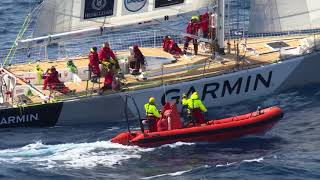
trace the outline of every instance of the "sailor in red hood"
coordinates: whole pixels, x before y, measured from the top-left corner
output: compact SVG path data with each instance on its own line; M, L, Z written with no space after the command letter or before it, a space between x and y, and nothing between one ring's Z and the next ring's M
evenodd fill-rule
M55 90L60 92L64 94L65 94L71 91L59 80L59 74L55 67L53 66L49 69L48 69L44 76L45 78L43 86L43 90L46 90L48 86L51 90Z
M89 67L91 71L95 77L100 77L99 59L99 57L97 51L97 47L94 47L90 49L89 58Z
M108 42L105 42L103 45L103 46L100 50L98 55L99 57L100 62L106 66L108 66L108 64L110 64L115 67L116 70L119 70L120 68L117 57L115 55L111 49Z
M138 46L139 45L134 45L133 48L133 60L130 65L133 70L132 74L138 74L140 70L140 69L145 63L145 58L141 51L140 50Z
M171 37L169 36L165 36L165 38L163 40L163 50L167 52L169 52L169 48Z
M188 24L186 31L189 34L193 35L197 35L198 33L199 27L200 29L199 24L199 17L197 16L192 16L191 20ZM188 48L189 44L189 43L192 39L193 40L194 50L196 56L198 52L198 44L197 39L194 39L190 37L186 37L185 43L184 46L184 52L185 54Z

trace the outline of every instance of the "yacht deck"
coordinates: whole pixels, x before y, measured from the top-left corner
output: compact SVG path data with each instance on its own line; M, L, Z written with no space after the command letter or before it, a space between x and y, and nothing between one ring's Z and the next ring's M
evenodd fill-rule
M230 54L224 55L216 60L211 60L211 54L202 52L200 49L199 55L193 56L182 56L174 63L167 64L151 71L157 72L159 73L144 80L138 79L137 77L126 73L121 91L128 91L160 86L163 84L171 84L198 79L203 77L214 76L232 72L239 69L245 69L273 63L278 60L281 59L280 50L269 47L266 43L275 42L282 42L289 46L285 49L292 49L296 48L300 45L299 41L307 36L285 36L281 38L277 37L271 38L262 38L248 39L245 47L240 41L239 45L240 55L241 56L246 58L237 58L235 49L237 42L232 40L231 43L231 50ZM57 99L60 100L82 96L97 95L98 89L103 86L104 79L101 77L101 84L96 83L94 84L86 80L79 83L67 82L64 84L71 89L75 90L75 94L65 95L55 92L53 93L47 90L41 90L43 85L39 84L34 86L43 92L43 94L53 96ZM8 67L7 69L18 76L28 72L34 72L35 68L35 64L18 64ZM66 59L62 59L60 60L37 62L44 71L54 65L57 70L66 69ZM168 58L172 58L172 55L163 51L162 48L141 48L142 53L146 56L154 56ZM72 59L75 65L79 68L87 67L88 63L87 57L80 57L78 58ZM38 96L29 97L32 103L39 103L43 101ZM125 57L129 55L129 51L116 51L117 56ZM20 80L18 84L24 85L26 83ZM104 93L115 93L110 90ZM189 47L192 47L191 42Z

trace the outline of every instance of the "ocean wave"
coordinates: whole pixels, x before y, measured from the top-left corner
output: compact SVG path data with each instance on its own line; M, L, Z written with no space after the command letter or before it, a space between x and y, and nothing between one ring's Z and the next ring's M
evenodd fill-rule
M59 168L63 167L68 168L93 168L97 166L106 166L112 168L118 165L120 165L125 161L131 159L141 159L141 154L139 153L153 151L153 148L141 148L133 146L125 146L118 144L111 143L110 141L103 141L88 143L81 143L77 144L71 143L65 144L49 145L45 145L40 141L25 146L20 148L0 150L0 162L3 162L15 164L28 164L32 166L36 169L44 169Z

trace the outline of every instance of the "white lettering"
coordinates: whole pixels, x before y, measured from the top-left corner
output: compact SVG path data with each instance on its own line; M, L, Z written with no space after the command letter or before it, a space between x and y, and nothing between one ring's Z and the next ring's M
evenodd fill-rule
M34 114L36 115L30 114L30 121L36 120L35 121L39 120L38 115L38 113Z
M0 124L7 124L7 122L5 118L3 117Z
M14 124L15 122L15 117L14 116L10 116L9 118L8 116L8 124Z
M25 115L21 115L23 116L17 116L16 119L16 123L26 122L25 121Z
M41 120L39 118L39 114L37 113L35 114L28 114L19 116L15 116L3 117L1 119L0 125L7 124L13 124L17 123L16 124L35 121Z

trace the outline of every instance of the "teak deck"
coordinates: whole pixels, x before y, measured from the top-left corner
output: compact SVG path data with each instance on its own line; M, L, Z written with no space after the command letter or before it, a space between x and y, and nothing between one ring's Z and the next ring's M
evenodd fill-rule
M239 44L240 56L245 55L245 60L237 61L237 58L235 54L235 41L231 40L231 54L222 56L222 61L211 60L211 54L199 53L201 55L187 57L183 56L177 58L177 62L169 64L163 66L164 69L168 70L178 68L182 68L182 70L174 73L160 75L149 78L145 80L139 80L134 76L129 74L125 75L125 80L121 91L127 91L159 86L163 83L167 84L171 84L179 82L188 81L206 76L216 76L225 73L231 72L240 67L243 68L252 68L258 66L272 63L275 61L279 60L279 51L273 50L265 44L268 42L282 41L291 46L288 48L294 48L299 46L299 40L307 36L290 36L284 37L248 39L246 47L255 50L254 53L249 51L245 52L242 43ZM76 94L70 95L74 97L97 94L96 91L100 85L89 82L87 90L87 81L83 81L80 83L67 82L64 84L71 89L76 90ZM15 74L21 74L27 72L33 72L35 69L35 64L19 64L11 66L7 69ZM162 48L141 48L142 53L146 56L152 56L172 58L172 55L163 51ZM55 66L57 70L66 68L66 60L62 60L38 62L44 70L53 66ZM78 67L87 67L88 63L87 57L73 59L74 64ZM62 100L71 97L58 93L54 93L55 98ZM117 51L117 55L125 56L129 55L129 51ZM39 97L32 97L31 99L34 103L38 103L42 101ZM42 92L47 96L51 93L47 90ZM103 86L104 80L102 76L100 87ZM193 66L193 68L187 69L183 69L183 67L190 67ZM42 86L38 85L38 89L42 89ZM108 91L104 93L112 93L112 91ZM24 84L21 80L19 83ZM190 45L192 47L191 42Z

